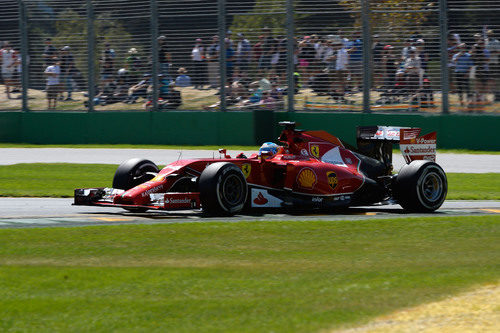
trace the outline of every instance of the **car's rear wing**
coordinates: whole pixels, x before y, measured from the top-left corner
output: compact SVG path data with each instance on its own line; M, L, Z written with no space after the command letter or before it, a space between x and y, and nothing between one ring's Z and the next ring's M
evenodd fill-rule
M399 144L401 152L407 164L414 160L428 160L435 161L436 157L436 141L437 133L433 132L419 137L421 130L420 128L389 126L362 126L357 128L357 146L359 151L365 155L376 159L387 165L392 165L392 154L393 144Z

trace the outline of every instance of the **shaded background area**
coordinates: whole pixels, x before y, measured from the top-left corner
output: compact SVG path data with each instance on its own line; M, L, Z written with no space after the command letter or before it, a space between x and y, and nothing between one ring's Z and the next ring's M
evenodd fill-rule
M56 0L4 0L0 17L0 41L9 41L17 53L16 86L11 88L21 91L21 46L24 36L26 44L27 86L27 107L31 110L46 110L44 71L54 56L61 60L69 54L73 60L69 74L61 77L61 98L71 100L58 102L57 110L87 111L85 94L89 88L89 52L92 52L92 74L96 96L112 85L113 92L122 84L121 97L114 101L102 99L95 102L95 110L150 110L144 104L152 97L152 86L132 104L128 104L129 88L140 82L144 75L156 72L154 64L158 63L158 72L166 75L158 81L159 95L166 93L181 71L190 77L190 84L176 85L183 101L180 105L164 109L199 110L220 110L220 93L229 95L225 110L265 109L306 111L391 112L405 111L433 113L443 112L476 113L498 112L498 46L500 4L493 0L418 0L408 2L385 0L370 1L358 0L289 1L285 0L191 0L182 2L165 0L94 0L90 1ZM469 91L465 103L460 103L453 65L447 68L449 89L443 82L442 57L451 65L459 44L464 43L467 51L472 52L478 40L477 34L488 44L488 79L481 80L473 67L468 76ZM220 63L220 46L216 38L227 37L234 55L229 68ZM21 94L7 100L3 86L0 90L0 110L20 110L22 106ZM407 70L408 49L416 49L421 63L417 70ZM221 92L220 76L223 70L230 74L227 91ZM53 52L47 55L48 40L52 40ZM291 82L295 85L296 95L287 88ZM65 55L60 52L67 45L69 50ZM200 59L193 59L193 52L200 55ZM94 35L88 33L89 25L94 30ZM126 70L126 75L119 74L120 69ZM341 57L348 58L343 66ZM160 45L155 37L162 37Z

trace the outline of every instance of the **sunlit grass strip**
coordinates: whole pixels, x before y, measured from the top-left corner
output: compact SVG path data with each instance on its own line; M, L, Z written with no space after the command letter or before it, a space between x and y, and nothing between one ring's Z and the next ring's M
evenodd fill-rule
M68 332L73 331L105 332L116 331L201 332L306 332L364 322L374 317L400 309L432 301L486 283L497 281L500 276L499 261L500 216L454 217L345 221L282 222L198 223L86 227L71 228L0 229L0 331Z

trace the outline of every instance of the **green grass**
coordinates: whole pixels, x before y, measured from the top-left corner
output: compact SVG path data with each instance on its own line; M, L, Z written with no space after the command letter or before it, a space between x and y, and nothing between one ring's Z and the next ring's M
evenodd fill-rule
M109 332L113 331L174 332L307 332L362 323L374 317L400 309L435 300L487 283L496 283L500 277L499 252L500 216L451 217L347 221L287 222L197 223L66 228L0 229L0 332Z
M25 197L72 197L74 188L97 187L111 187L113 177L118 165L82 164L16 164L18 165L0 166L0 196ZM470 174L448 173L449 187L448 200L500 200L500 174L495 173L483 174Z
M99 187L111 187L114 174L118 165L78 164L41 164L21 164L5 166L0 166L0 196L25 197L72 197L74 188Z
M449 173L448 175L449 189L448 199L453 200L500 200L500 174L496 173L476 174L471 174Z

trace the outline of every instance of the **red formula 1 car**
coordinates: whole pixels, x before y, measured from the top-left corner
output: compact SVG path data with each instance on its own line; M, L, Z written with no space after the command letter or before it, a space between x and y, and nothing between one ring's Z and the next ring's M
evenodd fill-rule
M334 136L322 131L305 131L296 129L295 122L280 122L285 127L278 140L284 145L272 156L253 155L247 157L242 154L233 159L220 149L222 157L218 159L179 160L166 166L160 171L152 161L141 159L131 159L121 164L115 174L112 188L75 189L74 205L121 207L129 211L201 209L211 215L234 215L245 209L251 211L263 208L286 209L329 209L337 207L360 206L398 203L408 212L430 212L440 208L447 194L447 177L442 168L434 162L436 151L436 132L419 137L420 129L410 128L374 126L358 128L356 148L350 146ZM394 176L392 170L392 147L393 143L399 143L407 164Z

